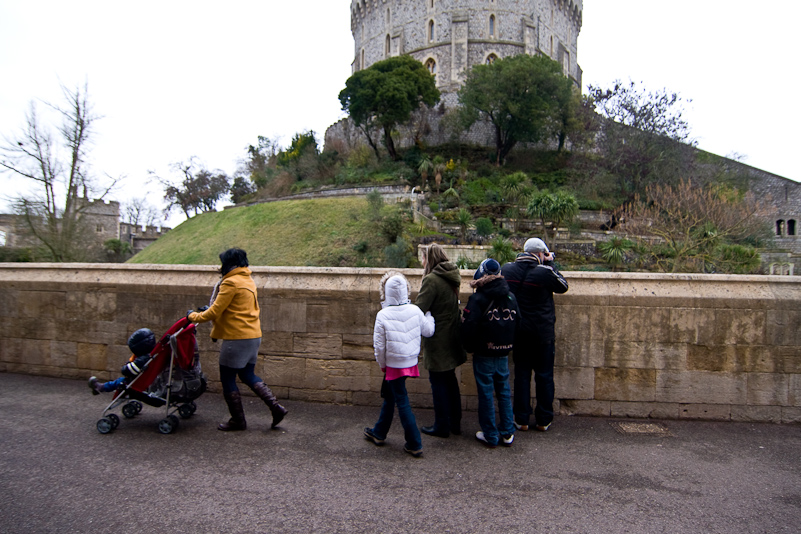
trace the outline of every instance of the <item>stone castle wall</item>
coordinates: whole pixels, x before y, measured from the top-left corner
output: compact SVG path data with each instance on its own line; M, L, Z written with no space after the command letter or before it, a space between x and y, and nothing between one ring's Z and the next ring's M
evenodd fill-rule
M110 239L119 239L120 233L120 225L119 221L120 207L120 203L116 201L92 200L88 200L84 199L84 212L83 217L86 222L88 230L94 237L97 242L101 244Z
M378 61L394 56L408 54L429 66L436 75L438 88L444 92L454 92L462 82L464 75L471 66L484 63L493 55L498 58L524 53L546 55L563 65L564 72L581 86L581 70L577 61L577 40L582 24L583 0L353 0L351 4L351 30L354 38L355 52L352 68L353 72L366 68Z
M588 273L565 273L571 291L557 297L556 395L561 413L605 416L801 422L801 281L794 277ZM91 373L106 379L115 377L128 356L126 337L137 328L148 327L160 334L189 310L207 302L212 284L217 280L216 266L0 264L0 372L18 372L85 380ZM382 376L372 354L372 326L379 308L378 283L384 269L254 267L254 278L259 289L263 334L257 371L282 399L377 406ZM208 339L209 325L200 325L199 340L204 371L211 377L211 391L218 391L217 346ZM458 370L465 409L476 409L477 400L470 362ZM424 370L423 377L408 383L414 407L431 407L431 394ZM467 302L472 271L463 271L461 302ZM416 294L423 271L404 269Z
M95 243L102 244L109 239L118 239L131 245L134 253L138 253L171 229L166 227L148 226L142 229L128 223L120 223L120 202L112 201L81 199L84 219L89 235ZM29 231L19 215L13 214L0 214L0 246L19 247L37 246L38 241L30 235Z

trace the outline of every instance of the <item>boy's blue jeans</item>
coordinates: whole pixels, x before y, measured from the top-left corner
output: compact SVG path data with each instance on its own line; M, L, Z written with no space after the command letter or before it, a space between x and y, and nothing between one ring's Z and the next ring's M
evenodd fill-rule
M477 387L479 424L488 443L498 445L499 437L514 434L512 403L509 381L509 372L508 357L486 357L473 354L473 369ZM495 406L493 390L497 399L500 419L498 427L496 425Z
M111 392L115 391L121 387L126 383L126 377L120 377L116 379L102 384L101 384L99 388L101 392Z
M391 426L395 408L397 406L399 417L405 434L406 448L413 451L417 451L422 449L421 435L417 425L415 417L412 411L405 384L406 376L386 382L388 387L381 389L384 393L384 401L380 413L379 418L372 431L380 439L385 439Z

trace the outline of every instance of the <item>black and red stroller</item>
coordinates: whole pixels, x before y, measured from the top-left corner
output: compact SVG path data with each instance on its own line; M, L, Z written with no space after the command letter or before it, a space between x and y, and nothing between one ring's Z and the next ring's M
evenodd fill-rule
M151 352L151 359L145 364L144 369L121 389L114 392L114 400L104 409L102 417L97 423L97 430L104 435L118 427L121 418L110 412L122 404L122 413L125 418L133 418L142 411L143 403L155 407L165 407L165 417L158 424L158 431L163 434L170 434L178 428L179 419L175 413L186 419L192 416L196 410L195 400L206 391L207 381L201 370L198 347L196 340L196 325L191 323L187 318L181 318L162 337Z

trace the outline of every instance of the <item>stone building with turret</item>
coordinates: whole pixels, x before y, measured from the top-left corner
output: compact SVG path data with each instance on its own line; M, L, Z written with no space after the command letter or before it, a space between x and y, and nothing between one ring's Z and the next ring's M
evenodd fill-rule
M582 87L582 70L579 65L577 43L583 20L583 0L351 0L351 32L354 40L353 73L366 68L379 61L398 55L410 55L425 65L436 78L436 84L442 95L442 104L437 109L419 112L408 125L399 126L402 138L397 145L406 147L419 138L431 145L452 141L442 124L441 117L458 104L457 93L471 67L518 54L544 55L558 62L565 73L578 87ZM801 241L797 225L801 212L801 184L724 158L731 170L749 177L750 188L769 206L763 218L773 229L775 247L762 253L766 272L770 274L801 274ZM364 135L347 117L330 126L325 135L325 144L348 149L364 143ZM490 146L494 141L494 131L476 123L469 131L459 133L461 142Z
M434 74L446 106L456 105L456 94L471 66L518 54L545 55L560 63L565 74L581 87L582 72L577 59L577 41L582 23L583 0L353 0L351 4L351 27L355 48L352 71L356 72L386 58L406 54L420 61Z
M120 221L120 203L116 201L93 200L84 198L80 199L82 215L87 237L93 243L99 246L111 239L118 239L130 245L133 252L138 253L167 232L171 228L151 226L141 227ZM37 246L38 242L31 234L21 216L14 214L0 214L0 247L20 248Z
M441 104L437 109L418 112L398 145L407 146L415 139L423 139L429 144L440 144L450 141L450 134L442 127L441 120L447 109L455 108L458 103L457 93L469 71L473 66L520 54L543 55L559 62L565 75L581 88L582 71L578 63L577 42L583 15L583 0L353 0L351 4L351 30L354 41L353 73L365 69L377 62L394 56L408 55L420 61L435 76L437 88L441 91ZM325 134L325 145L351 148L366 143L362 133L347 117L329 127ZM483 145L493 145L495 131L485 124L476 124L470 131L461 133L461 141Z

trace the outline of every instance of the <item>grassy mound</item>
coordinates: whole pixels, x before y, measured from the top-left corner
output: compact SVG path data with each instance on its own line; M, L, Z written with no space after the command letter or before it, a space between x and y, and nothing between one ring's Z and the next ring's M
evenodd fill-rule
M276 266L359 266L380 265L383 249L387 244L368 215L368 206L365 198L332 198L328 199L294 200L267 203L198 215L181 224L129 260L130 263L218 265L218 254L229 248L236 247L246 250L251 265Z

